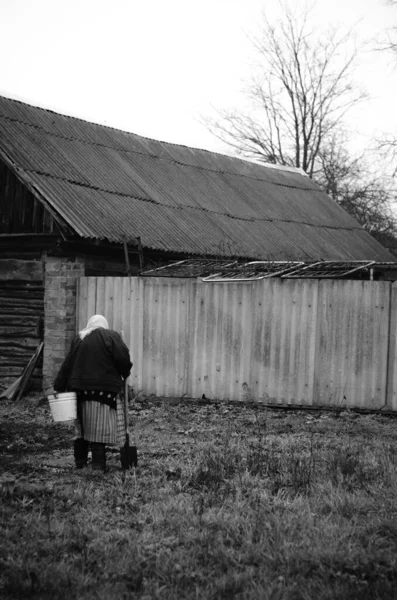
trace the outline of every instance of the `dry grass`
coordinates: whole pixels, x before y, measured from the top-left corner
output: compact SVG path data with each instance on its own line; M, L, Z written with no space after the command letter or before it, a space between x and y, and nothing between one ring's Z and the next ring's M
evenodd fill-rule
M0 593L3 598L75 599L245 599L276 600L333 599L368 600L396 598L397 579L397 467L395 419L378 416L337 415L268 411L253 408L168 402L142 403L140 410L131 411L140 455L139 469L123 476L115 454L110 455L109 472L103 476L89 470L77 471L73 469L69 426L52 424L47 407L33 398L17 405L1 404L3 436L0 440L2 470L8 473L1 478L1 512Z

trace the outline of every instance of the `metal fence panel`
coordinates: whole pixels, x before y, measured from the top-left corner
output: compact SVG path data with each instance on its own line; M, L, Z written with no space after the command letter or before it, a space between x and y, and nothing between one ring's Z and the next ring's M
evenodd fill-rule
M164 397L201 397L298 405L336 405L381 408L388 401L388 407L397 410L397 381L389 375L397 353L397 337L389 327L396 328L397 309L393 312L390 302L391 283L386 282L298 279L291 280L271 279L251 282L207 284L195 279L159 278L87 277L80 280L78 299L78 324L81 329L93 313L104 314L113 328L123 332L134 363L131 381L135 389ZM390 325L394 313L394 324Z
M319 308L318 313L314 397L314 403L320 405L356 406L381 409L386 403L386 390L390 309L390 283L370 281L330 281L324 280L319 282Z
M396 282L392 284L391 292L390 315L390 329L388 351L389 349L387 365L388 363L387 381L386 404L387 409L390 410L397 411L397 329L397 284Z
M189 354L188 350L190 331L188 324L189 310L189 304L191 284L189 280L183 281L168 279L162 284L158 282L158 278L144 280L143 291L143 336L141 341L143 345L142 352L142 384L147 392L161 396L172 396L179 397L187 394L188 386L188 362Z
M289 280L271 279L265 282L257 282L254 299L252 335L252 388L254 397L267 403L294 404L311 404L313 396L314 362L318 287L318 280Z
M202 397L203 393L208 398L240 400L240 386L249 377L250 359L249 326L251 321L251 298L252 292L249 286L240 286L234 283L226 284L207 285L197 281L194 285L191 302L190 337L191 343L189 344L190 356L189 364L190 390L193 397Z

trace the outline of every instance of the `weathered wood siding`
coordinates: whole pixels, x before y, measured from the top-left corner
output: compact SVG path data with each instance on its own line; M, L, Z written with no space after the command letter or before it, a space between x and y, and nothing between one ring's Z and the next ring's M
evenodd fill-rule
M397 295L391 282L271 279L244 283L207 284L197 280L162 278L103 278L85 277L80 280L78 296L78 328L83 328L89 316L98 313L105 315L113 328L123 332L134 362L132 385L146 393L171 397L201 397L203 393L209 398L300 405L326 405L397 409L397 383L395 379L397 349Z
M0 385L4 386L19 376L43 338L44 300L44 286L43 265L41 261L30 261L6 259L0 261ZM41 389L42 371L42 355L38 362L32 377L31 387L37 390Z
M57 228L51 215L44 206L19 180L15 175L4 163L0 161L0 234L23 233L53 233Z

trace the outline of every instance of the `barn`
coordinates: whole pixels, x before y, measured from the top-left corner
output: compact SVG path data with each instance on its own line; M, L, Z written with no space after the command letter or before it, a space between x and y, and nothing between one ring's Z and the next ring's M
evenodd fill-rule
M216 153L154 140L0 97L0 385L5 384L19 375L40 342L44 342L44 351L37 364L32 381L36 389L46 387L63 358L76 329L76 285L80 277L93 275L118 276L149 274L164 265L189 260L248 263L254 261L309 264L331 261L371 265L371 277L389 278L394 257L300 170L257 163Z

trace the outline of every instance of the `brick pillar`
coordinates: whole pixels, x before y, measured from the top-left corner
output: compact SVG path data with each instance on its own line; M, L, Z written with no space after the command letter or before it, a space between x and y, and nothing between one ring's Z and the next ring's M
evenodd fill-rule
M44 393L51 389L53 382L68 351L72 340L76 333L76 297L77 279L84 275L84 262L81 258L71 259L60 257L46 257L45 266L44 318L44 344L43 367L43 389Z

